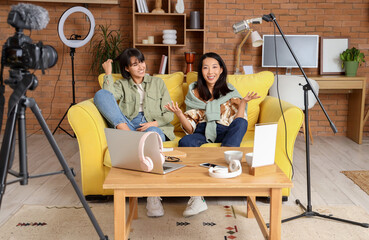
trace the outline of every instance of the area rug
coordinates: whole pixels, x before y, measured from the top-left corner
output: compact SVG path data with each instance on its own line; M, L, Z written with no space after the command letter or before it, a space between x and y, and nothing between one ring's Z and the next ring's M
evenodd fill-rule
M246 240L263 239L255 219L245 219L245 206L227 206L211 205L207 211L190 218L185 218L181 216L184 206L171 203L164 203L165 213L164 217L158 218L146 218L145 204L139 203L139 218L133 221L130 240L191 240L195 239L208 240ZM86 240L100 239L82 207L50 207L35 205L25 205L10 219L0 228L0 239L9 240L51 240L69 240L73 239ZM345 239L365 240L369 239L369 229L344 223L318 218L301 218L282 224L282 239L292 240L331 239ZM113 214L113 203L104 203L102 204L90 204L91 208L95 215L105 235L108 235L110 240L114 239ZM332 207L322 207L314 209L324 214L332 214L337 217L346 218L361 222L369 222L369 216L363 209L355 206L336 206ZM299 206L288 206L284 205L282 211L283 218L297 215L301 213ZM259 209L268 222L269 207L265 205Z
M350 179L364 191L369 195L369 170L358 170L356 171L341 171L344 175Z

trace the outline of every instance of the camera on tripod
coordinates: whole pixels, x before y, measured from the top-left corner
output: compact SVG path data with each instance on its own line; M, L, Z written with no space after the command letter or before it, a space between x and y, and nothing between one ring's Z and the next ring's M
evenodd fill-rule
M53 67L58 59L56 49L49 45L44 45L40 40L38 43L34 44L29 36L24 35L23 30L26 29L32 30L33 29L39 30L44 28L48 24L49 18L47 10L37 6L29 4L20 4L12 6L12 10L9 12L7 22L16 29L14 36L8 38L3 46L1 62L2 66L10 66L9 75L9 79L4 82L13 88L26 76L31 76L34 80L33 86L29 89L33 90L37 85L37 79L34 75L29 73L27 69L40 69L44 72L45 69Z

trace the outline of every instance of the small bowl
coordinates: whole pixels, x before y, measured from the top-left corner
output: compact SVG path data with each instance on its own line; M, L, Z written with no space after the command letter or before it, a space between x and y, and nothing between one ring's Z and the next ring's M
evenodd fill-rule
M246 161L249 167L253 166L252 165L253 157L253 152L249 153L246 153L245 156Z
M231 160L237 160L241 161L242 160L243 152L241 151L235 151L231 150L233 151L225 151L224 154L225 162L226 160L227 164L229 164Z

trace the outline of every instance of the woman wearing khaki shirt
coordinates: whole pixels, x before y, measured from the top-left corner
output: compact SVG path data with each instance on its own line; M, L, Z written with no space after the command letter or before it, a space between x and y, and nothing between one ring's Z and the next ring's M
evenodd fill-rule
M146 132L151 131L157 132L163 141L169 140L173 140L175 137L173 132L174 128L170 123L173 119L173 113L163 107L171 101L170 96L163 80L157 77L147 75L145 71L146 67L144 55L137 48L127 48L119 57L120 68L123 78L114 82L112 75L112 64L113 60L109 59L102 65L105 71L103 88L96 93L94 98L94 102L97 108L107 121L111 127L118 129Z

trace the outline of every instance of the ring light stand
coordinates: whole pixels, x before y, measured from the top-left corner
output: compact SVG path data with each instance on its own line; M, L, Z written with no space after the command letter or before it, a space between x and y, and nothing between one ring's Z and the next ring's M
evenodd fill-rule
M64 114L62 118L53 132L53 136L58 128L59 128L70 136L75 138L75 135L72 135L60 126L67 114L69 109L76 104L75 97L75 89L74 66L74 57L75 49L83 46L90 41L94 33L95 23L94 17L91 12L87 9L83 7L77 6L78 7L73 7L64 12L59 20L58 27L58 33L59 37L64 44L70 47L70 52L72 68L72 91L73 97L72 102ZM69 40L64 36L64 25L66 20L69 16L76 12L81 12L85 14L89 18L90 24L90 28L87 37L81 40L79 38L82 36L73 33Z

